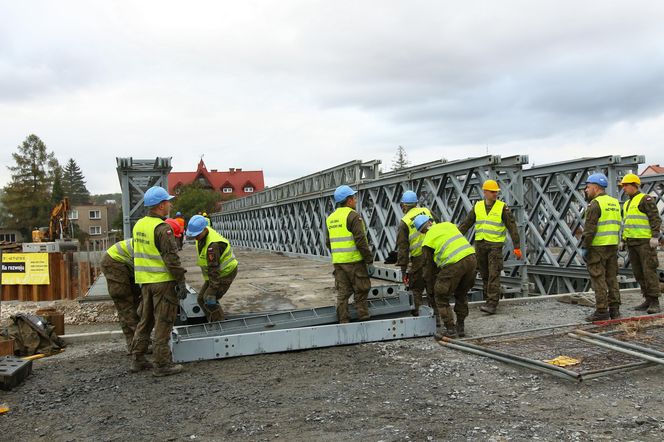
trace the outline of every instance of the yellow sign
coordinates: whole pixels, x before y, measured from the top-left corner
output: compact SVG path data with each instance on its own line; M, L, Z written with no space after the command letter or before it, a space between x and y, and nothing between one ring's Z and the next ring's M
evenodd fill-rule
M4 285L47 285L50 283L48 253L4 253L2 256L2 279L1 283Z

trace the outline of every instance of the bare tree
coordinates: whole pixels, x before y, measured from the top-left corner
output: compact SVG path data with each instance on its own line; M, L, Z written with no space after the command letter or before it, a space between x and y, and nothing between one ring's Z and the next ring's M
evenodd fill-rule
M408 159L407 154L403 146L399 145L392 164L392 170L398 170L403 169L409 166L410 162Z

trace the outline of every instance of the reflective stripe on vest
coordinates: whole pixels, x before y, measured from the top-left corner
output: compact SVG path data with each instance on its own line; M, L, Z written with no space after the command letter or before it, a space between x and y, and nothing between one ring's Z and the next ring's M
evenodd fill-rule
M593 246L597 246L618 245L621 225L620 205L618 200L605 194L594 198L600 204L601 215L598 221L596 233L591 244Z
M137 284L150 283L156 283L170 281L174 281L175 277L169 271L155 243L155 231L156 227L164 222L161 218L149 216L145 216L138 221L134 227L133 232L134 262L134 270L135 280Z
M466 257L476 252L472 246L453 223L445 222L431 225L422 244L434 250L434 261L438 267L444 267L455 263Z
M498 243L504 242L506 238L506 228L502 220L503 208L506 206L504 202L496 200L489 213L487 214L484 200L476 202L474 209L476 219L475 240L483 240Z
M646 194L639 193L623 204L623 238L627 239L630 238L651 238L652 235L649 221L647 215L639 209L639 204Z
M358 251L352 234L348 229L346 224L348 216L353 209L349 207L339 207L326 219L326 225L328 230L332 259L332 263L346 263L363 262L362 254Z
M121 262L132 267L134 266L134 252L132 244L132 238L126 240L120 241L111 246L107 251L107 252L112 259L116 261Z
M422 243L425 236L414 227L414 218L421 214L425 215L432 219L431 213L428 208L414 207L407 212L401 219L408 227L409 252L411 257L421 256L422 252Z
M220 265L219 270L220 277L223 277L231 273L239 265L234 255L230 242L212 228L208 227L208 233L205 238L205 242L202 249L198 249L198 241L196 241L196 247L199 252L197 264L199 265L202 271L203 277L206 281L209 279L207 257L207 250L211 243L218 242L226 244L223 254L219 258Z

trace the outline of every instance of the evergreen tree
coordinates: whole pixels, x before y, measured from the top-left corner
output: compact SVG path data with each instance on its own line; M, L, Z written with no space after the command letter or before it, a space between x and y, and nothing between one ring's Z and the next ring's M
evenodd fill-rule
M64 169L63 178L63 187L65 195L69 197L70 203L71 205L84 204L90 204L90 193L86 187L83 175L79 167L74 159L70 158Z
M53 170L57 167L57 161L54 156L53 152L47 152L46 146L38 136L31 134L17 148L19 152L11 154L16 164L16 166L7 166L11 173L11 180L4 188L4 194L2 198L2 203L7 213L7 227L18 229L24 236L29 238L31 230L35 227L47 226L49 221L51 206L51 190Z
M392 170L399 170L405 168L410 165L410 161L408 160L406 152L403 146L399 145L394 159L392 163Z
M51 200L52 204L56 204L61 201L65 197L62 181L63 174L63 170L61 166L57 165L53 170L52 176L53 180L51 195Z

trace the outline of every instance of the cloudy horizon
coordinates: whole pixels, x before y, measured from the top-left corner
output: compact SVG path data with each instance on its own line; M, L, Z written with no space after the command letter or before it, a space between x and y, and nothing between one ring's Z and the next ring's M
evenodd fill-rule
M0 4L3 26L0 30L0 184L7 184L16 147L31 133L38 135L62 163L74 157L85 176L89 191L96 194L119 192L115 157L172 157L173 171L194 171L202 155L208 169L264 170L266 185L272 186L353 160L382 160L383 171L390 168L398 146L404 146L412 165L444 158L452 160L489 153L504 156L524 154L537 165L590 156L645 154L646 164L664 164L664 26L664 3L649 1L592 2L588 1L466 1L329 1L301 0L230 2L115 1L102 3L78 1L30 1Z

